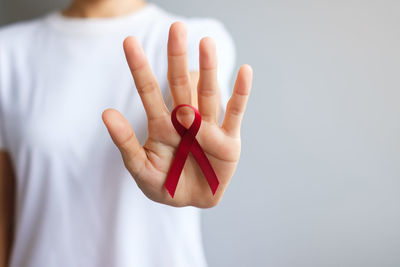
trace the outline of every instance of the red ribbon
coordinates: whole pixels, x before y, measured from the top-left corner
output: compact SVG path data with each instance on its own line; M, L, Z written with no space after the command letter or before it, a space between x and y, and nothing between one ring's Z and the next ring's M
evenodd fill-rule
M218 179L208 159L196 138L198 132L201 124L201 116L198 110L190 105L182 104L175 107L171 115L171 120L174 127L178 133L182 138L177 149L175 157L171 165L168 176L164 185L173 199L175 192L182 171L189 152L191 152L201 169L208 183L213 194L214 195L219 185ZM195 117L191 126L187 129L177 120L177 110L183 107L190 107L195 113Z

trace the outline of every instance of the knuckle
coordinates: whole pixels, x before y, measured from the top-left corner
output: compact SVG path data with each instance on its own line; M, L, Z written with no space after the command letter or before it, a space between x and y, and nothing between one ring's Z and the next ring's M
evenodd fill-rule
M190 80L188 75L181 75L179 76L169 77L169 82L171 87L178 87L187 86L189 84Z
M217 91L211 86L200 86L198 92L200 96L207 97L211 97L216 95Z
M154 91L158 88L158 84L154 81L153 81L146 83L141 86L138 87L138 91L140 94L144 94L149 93Z
M242 116L243 112L242 108L240 106L232 104L233 103L229 103L229 105L228 109L230 114L238 117Z
M241 86L239 89L238 87L235 91L235 94L239 95L237 96L241 96L245 97L249 95L249 89L245 87L242 88Z

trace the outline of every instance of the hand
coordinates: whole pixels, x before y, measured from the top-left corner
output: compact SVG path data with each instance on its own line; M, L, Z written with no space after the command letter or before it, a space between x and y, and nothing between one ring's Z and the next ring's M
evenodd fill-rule
M204 208L215 206L220 200L233 175L239 160L241 146L240 127L252 83L252 68L248 65L241 66L236 79L233 94L228 103L224 120L222 126L218 125L217 118L219 103L217 76L217 68L216 47L214 41L207 36L200 41L200 64L199 79L197 88L198 102L198 108L202 117L202 124L196 137L209 160L220 182L218 189L213 196L205 177L190 152L183 170L173 199L169 196L164 184L181 138L171 123L170 114L165 104L156 79L150 67L140 44L135 37L127 37L124 42L125 55L148 118L148 138L143 147L139 143L129 122L117 111L113 109L108 109L103 112L103 120L115 144L120 150L124 163L139 187L147 197L154 201L177 207L189 205ZM191 104L191 93L190 78L187 66L187 41L185 25L181 22L175 22L170 28L168 44L168 79L175 106L181 104ZM189 108L181 108L178 113L178 119L187 129L191 124L194 116Z

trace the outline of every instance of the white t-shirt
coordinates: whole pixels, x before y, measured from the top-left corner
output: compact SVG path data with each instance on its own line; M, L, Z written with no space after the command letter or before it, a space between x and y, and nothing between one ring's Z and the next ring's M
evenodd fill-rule
M229 84L235 61L235 49L230 35L219 21L211 18L184 17L169 13L154 4L147 4L144 8L129 15L114 18L88 19L66 18L56 11L41 18L4 27L0 31L0 149L10 152L16 173L17 182L16 203L16 226L10 267L81 267L90 267L205 266L200 229L199 210L193 207L175 208L153 202L144 196L124 166L120 155L102 122L101 115L106 108L112 107L120 110L131 123L140 141L144 143L147 132L147 119L123 53L122 42L129 35L134 35L140 40L159 83L167 104L171 108L172 103L166 77L167 69L167 43L169 27L175 20L185 21L188 31L188 62L190 70L198 70L198 43L203 36L212 36L216 42L219 67L218 76L224 106L230 94Z

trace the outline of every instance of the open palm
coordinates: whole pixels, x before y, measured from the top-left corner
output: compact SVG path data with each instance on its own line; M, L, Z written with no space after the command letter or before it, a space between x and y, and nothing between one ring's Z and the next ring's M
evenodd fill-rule
M143 147L139 143L129 122L117 111L113 109L107 109L103 114L103 120L115 144L120 150L124 163L139 187L148 198L158 202L174 206L186 206L190 205L203 208L215 206L220 200L235 170L239 160L241 144L240 135L240 127L251 86L252 78L252 68L248 65L243 65L239 70L233 92L229 101L222 126L218 125L217 120L220 100L218 90L216 48L212 38L206 37L200 41L200 67L197 94L198 109L202 117L202 124L196 137L210 162L218 178L220 183L214 196L201 170L193 156L189 154L180 178L174 197L170 196L164 186L168 172L181 138L171 123L170 113L165 104L156 79L152 72L140 43L135 37L127 37L124 42L124 49L128 64L148 118L148 138ZM192 94L190 77L187 66L187 45L185 25L181 22L175 22L170 28L168 44L168 79L175 106L182 104L192 104ZM194 115L190 108L181 108L178 112L178 120L187 128L191 125Z

